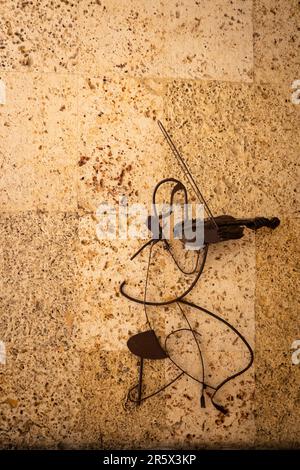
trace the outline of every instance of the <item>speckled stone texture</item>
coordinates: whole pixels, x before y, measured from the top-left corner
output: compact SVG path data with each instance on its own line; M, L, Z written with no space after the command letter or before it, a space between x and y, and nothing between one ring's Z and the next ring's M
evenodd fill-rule
M299 106L291 101L292 83L299 78L299 6L297 0L182 0L178 1L112 0L0 1L0 78L6 89L6 100L0 107L0 340L6 345L6 360L0 363L0 448L98 449L121 448L298 448L300 444L300 407L299 384L300 365L292 364L292 343L300 338L299 305ZM119 293L119 284L126 279L128 291L142 298L147 266L147 251L129 263L129 259L142 243L142 239L98 239L96 229L100 219L96 210L103 201L115 205L125 195L130 203L150 204L153 186L166 175L185 180L157 126L157 118L163 121L186 159L214 214L229 213L237 217L278 216L283 221L276 231L247 232L242 240L211 247L203 275L188 299L224 317L242 332L255 350L255 365L245 374L225 386L217 400L229 409L228 417L216 411L207 398L207 409L199 408L200 386L189 377L183 377L164 392L136 407L126 401L128 389L137 383L139 360L126 349L127 337L147 328L143 307L125 300ZM200 331L208 379L215 384L248 363L249 353L233 333L213 319L190 308L184 308L190 323ZM157 244L149 271L148 296L162 298L179 293L191 280L176 271L163 248ZM169 361L145 361L143 393L149 395L177 375L179 370ZM168 344L176 361L197 378L201 373L192 336L183 334ZM149 318L162 343L172 329L185 326L177 306L148 309Z
M91 74L113 72L119 75L138 76L195 78L251 81L253 56L252 37L252 2L248 0L217 0L213 2L209 0L193 1L189 0L167 1L130 0L126 2L115 0L102 1L84 0L79 2L80 35L86 38L82 45L78 67L80 71Z
M1 172L0 186L1 194L0 207L2 212L13 211L23 211L35 209L46 210L77 211L77 205L77 157L78 148L77 77L59 74L23 73L0 72L1 78L6 85L6 104L1 106L1 132L0 136L1 148L0 152Z
M1 46L1 66L7 70L27 72L33 70L41 72L53 72L75 71L78 58L79 47L78 10L79 0L55 0L50 3L46 0L39 0L29 1L1 0L0 36Z
M76 425L80 412L79 365L79 354L72 338L72 324L76 311L76 299L77 293L74 287L76 271L77 216L64 213L23 212L11 214L1 214L1 245L3 249L3 257L1 287L1 304L0 335L6 345L7 355L7 365L1 365L0 376L1 404L1 446L26 448L55 447L62 445L73 446L77 443Z
M255 79L260 82L269 83L283 83L287 89L294 80L299 78L300 59L299 54L300 41L299 32L300 9L298 0L279 1L275 0L255 0L253 3L253 29L254 51L254 66Z
M258 446L269 447L295 448L299 447L300 396L299 391L300 372L299 365L292 364L291 351L292 344L299 336L299 245L298 241L299 225L299 219L284 217L280 228L270 236L264 231L257 235L256 243L257 263L256 314L256 413L257 432L256 441Z

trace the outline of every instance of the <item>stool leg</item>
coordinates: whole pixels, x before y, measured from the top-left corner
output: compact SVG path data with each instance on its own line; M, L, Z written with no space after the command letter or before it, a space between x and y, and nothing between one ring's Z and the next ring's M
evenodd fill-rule
M136 404L140 405L141 404L142 388L143 370L143 362L144 360L141 356L140 361L139 376L138 393L138 403Z

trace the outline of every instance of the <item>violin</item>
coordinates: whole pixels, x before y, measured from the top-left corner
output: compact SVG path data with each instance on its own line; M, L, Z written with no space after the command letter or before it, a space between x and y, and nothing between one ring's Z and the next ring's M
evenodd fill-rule
M269 228L273 230L279 226L280 221L277 217L269 218L262 217L248 218L238 218L228 215L222 215L213 218L216 224L212 223L211 219L204 219L203 227L204 231L204 244L214 244L230 240L241 239L244 235L244 229L245 227L251 230L255 231L264 227ZM185 227L194 234L197 227L202 225L195 218L190 221L183 221L175 225L174 230L174 238L179 233L184 233L184 227ZM195 242L195 237L188 238L188 239L183 236L182 241L188 248L188 245Z

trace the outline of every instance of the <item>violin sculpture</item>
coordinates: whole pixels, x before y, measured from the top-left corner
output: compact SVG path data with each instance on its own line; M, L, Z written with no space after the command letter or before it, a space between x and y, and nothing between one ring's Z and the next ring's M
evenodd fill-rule
M145 279L144 298L138 298L128 294L125 281L120 285L120 293L130 301L143 305L149 328L130 337L127 343L129 350L140 359L138 383L129 390L127 399L139 405L145 400L161 392L185 375L190 377L200 384L199 404L201 408L206 408L206 396L209 397L214 407L219 411L225 414L229 411L217 401L217 394L225 384L246 372L253 365L254 355L253 351L247 340L237 329L222 317L188 300L187 296L196 285L204 269L210 244L215 244L243 238L245 227L254 231L264 227L274 230L280 223L279 219L275 217L270 219L262 217L238 219L229 215L213 216L210 209L185 162L162 123L158 120L158 124L174 155L190 184L199 202L203 205L208 216L202 222L203 235L201 244L195 248L195 240L191 237L187 238L184 233L181 240L186 250L192 244L196 257L195 265L191 271L184 270L175 256L167 239L164 235L163 220L165 216L158 215L156 209L156 198L158 190L164 185L168 184L173 186L170 197L171 214L176 194L182 193L185 203L188 204L188 194L185 185L176 178L166 178L159 182L154 189L152 200L154 213L146 221L147 226L153 236L130 258L133 259L145 249L149 249L149 256L147 278L151 261L153 246L158 243L163 244L167 252L171 256L177 267L184 275L194 275L193 281L179 296L165 300L149 300L147 294L147 279ZM220 381L217 385L211 383L205 365L204 356L201 347L201 334L193 328L185 312L185 308L191 308L220 322L242 341L248 352L249 359L242 369ZM180 331L187 331L191 333L196 346L201 368L201 378L193 376L177 362L168 349L168 343L171 337ZM171 360L178 370L178 375L166 385L147 396L143 395L144 360ZM186 328L176 329L167 335L163 344L161 344L147 314L147 306L160 307L173 304L178 308L180 314L186 323ZM183 220L174 226L174 235L182 234L183 225L188 226L193 234L197 228L197 219L189 218L186 213ZM159 226L159 230L153 230L154 226Z

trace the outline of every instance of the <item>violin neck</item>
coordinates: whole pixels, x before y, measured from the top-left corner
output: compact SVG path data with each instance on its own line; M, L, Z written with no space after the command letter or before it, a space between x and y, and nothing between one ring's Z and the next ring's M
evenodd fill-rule
M248 218L244 218L238 219L233 217L227 216L221 216L216 218L217 223L219 227L241 226L245 226L250 229L255 230L263 227L267 227L273 229L275 229L280 224L280 220L276 217L268 218L262 217ZM210 220L206 218L205 223L210 224Z
M278 218L274 217L270 218L260 217L255 217L257 218L234 219L226 221L220 223L220 226L236 226L234 225L245 226L253 230L256 230L263 227L267 227L273 229L275 229L280 224L280 220Z
M227 226L244 225L251 224L255 222L255 218L247 218L243 219L236 219L234 220L222 223L222 226Z

